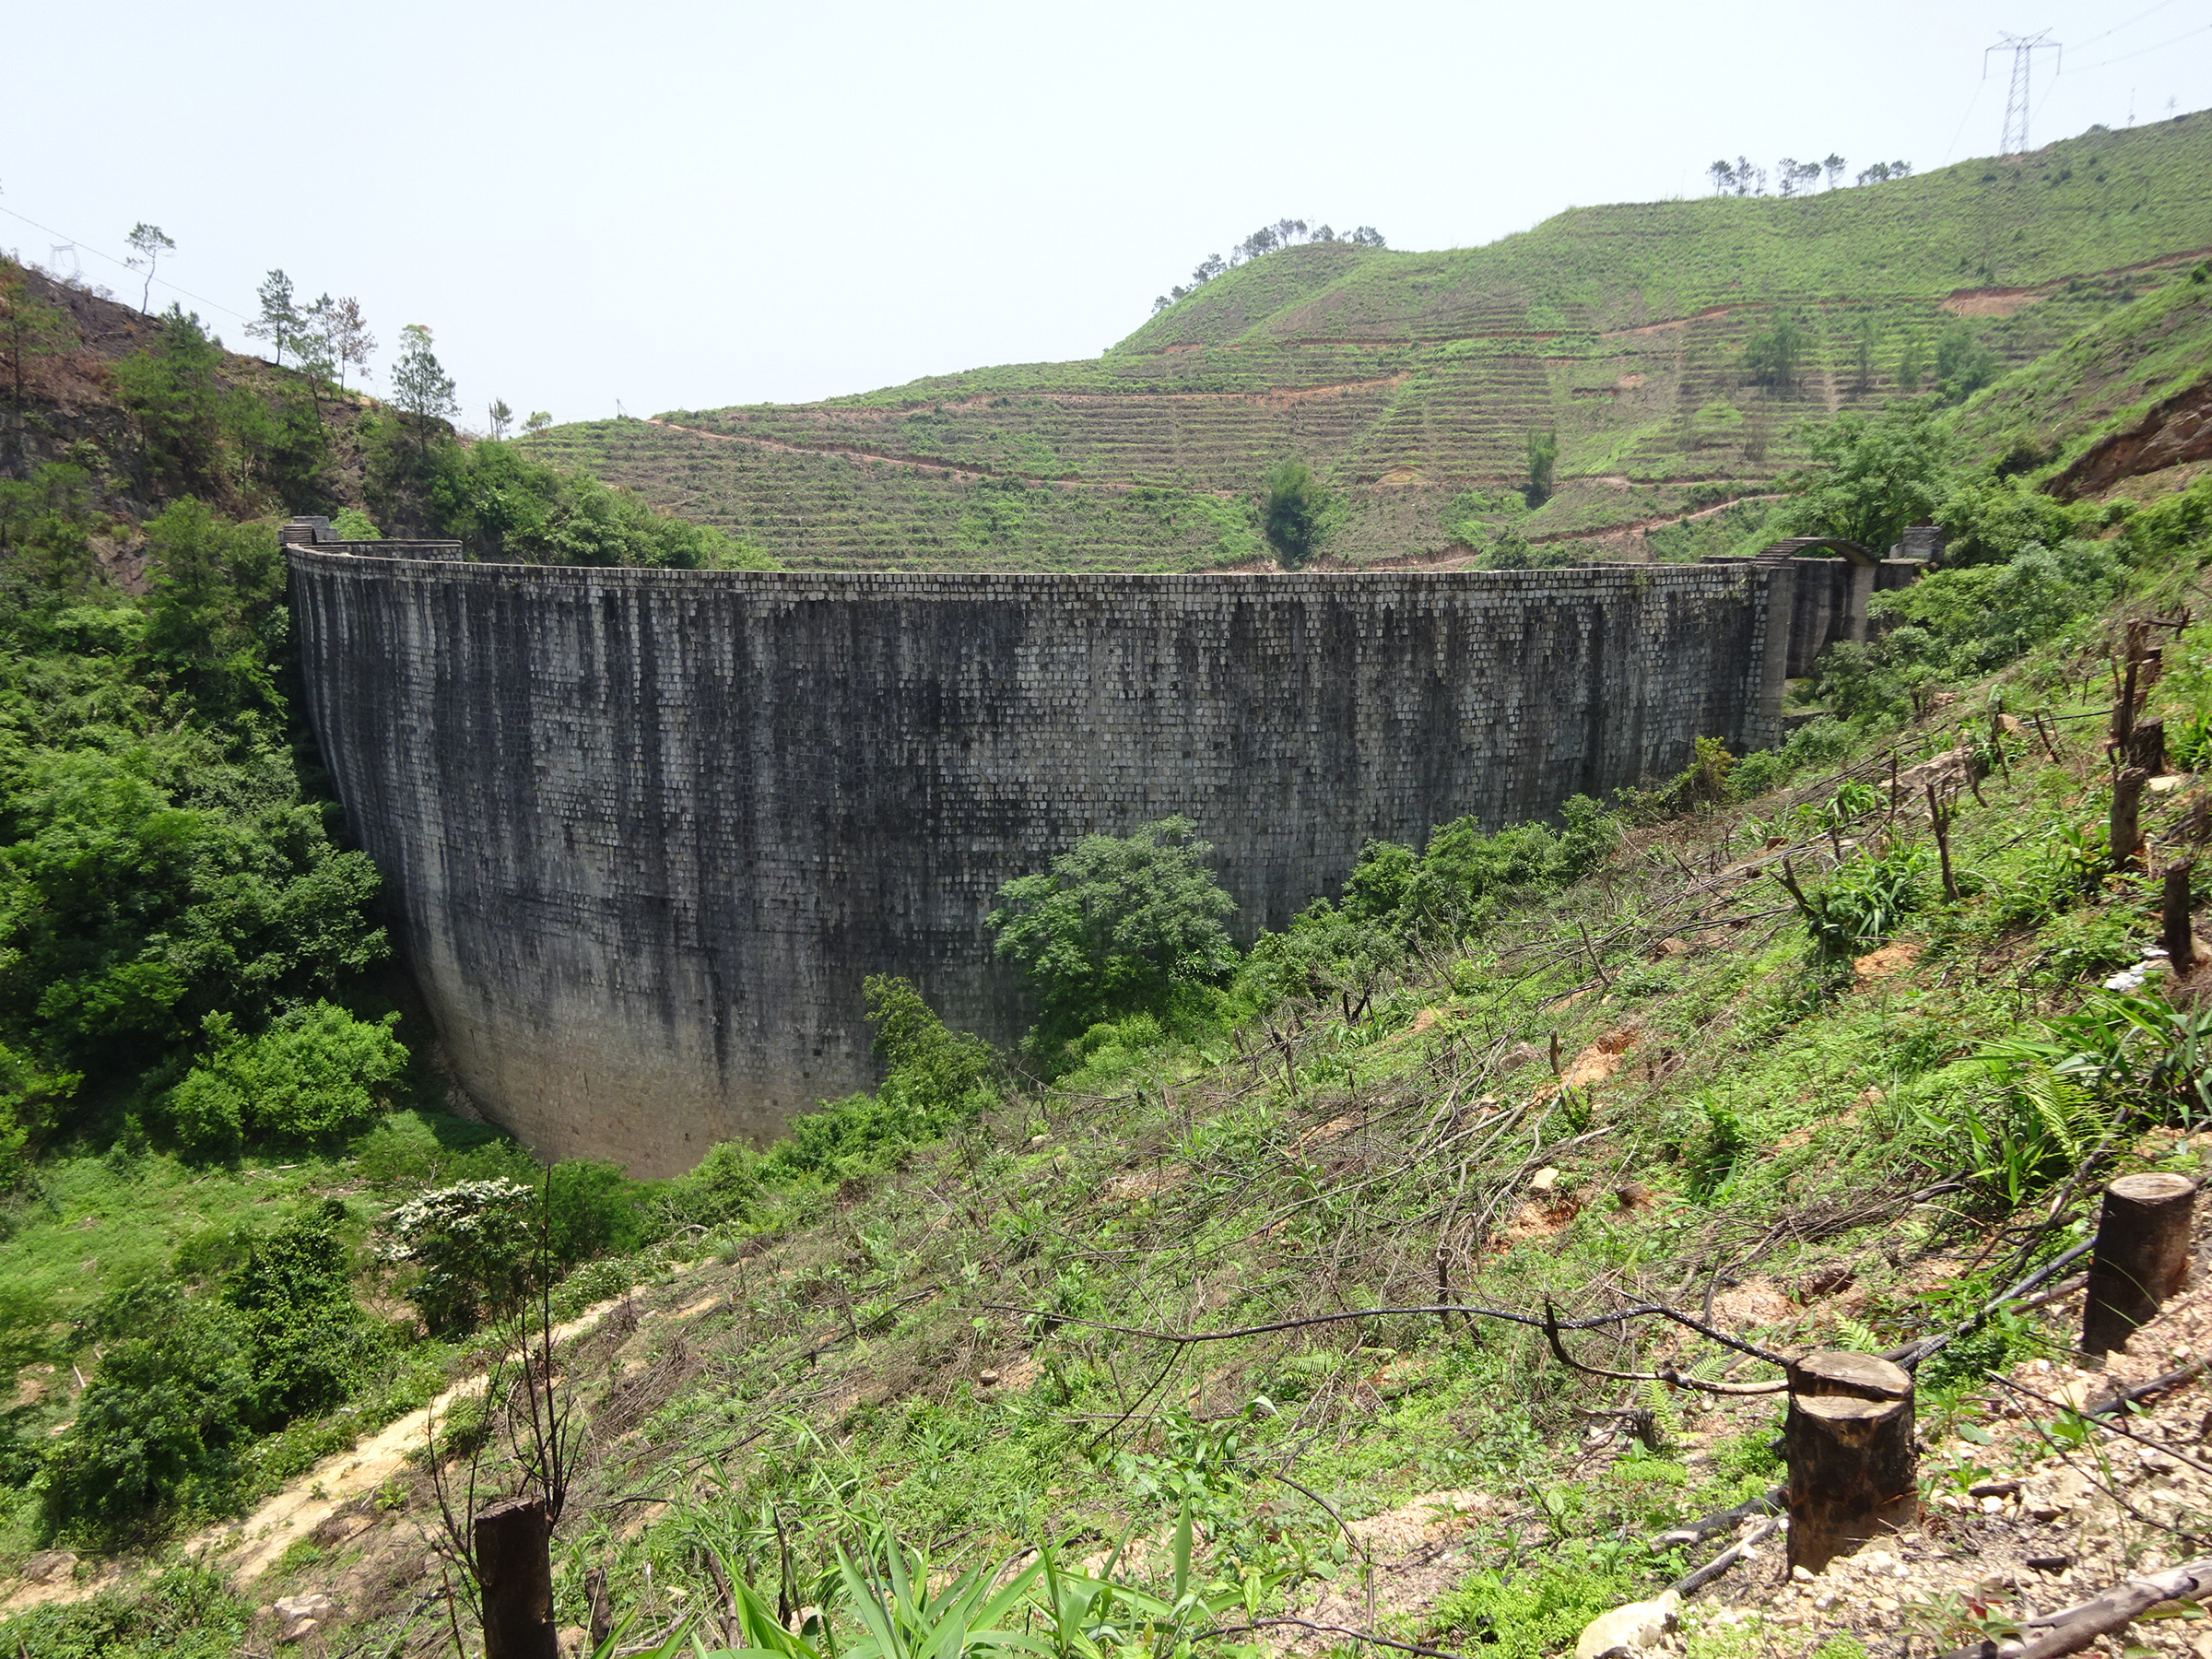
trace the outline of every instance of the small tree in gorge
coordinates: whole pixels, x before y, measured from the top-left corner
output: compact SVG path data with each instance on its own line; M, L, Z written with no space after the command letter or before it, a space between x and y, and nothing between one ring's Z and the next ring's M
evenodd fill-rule
M1175 816L1145 825L1124 839L1100 834L1085 837L1041 873L1021 877L1003 886L987 921L997 935L997 955L1022 967L1038 993L1042 1017L1038 1044L1047 1055L1096 1023L1140 1013L1171 1016L1184 998L1223 980L1237 965L1237 954L1222 924L1237 908L1207 867L1212 847L1196 837L1192 820Z

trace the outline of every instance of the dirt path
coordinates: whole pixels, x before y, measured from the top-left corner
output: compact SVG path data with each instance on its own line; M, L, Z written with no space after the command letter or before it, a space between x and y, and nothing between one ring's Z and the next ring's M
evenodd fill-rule
M206 1527L184 1541L183 1555L218 1564L240 1587L253 1583L295 1543L311 1535L343 1507L371 1494L402 1473L409 1454L421 1449L429 1425L458 1402L482 1395L488 1377L481 1373L451 1385L424 1407L404 1415L347 1450L330 1455L291 1480L245 1518ZM83 1579L61 1571L43 1582L22 1583L0 1602L0 1617L39 1606L78 1603L135 1575L135 1567L112 1560ZM625 1299L618 1298L596 1304L553 1330L557 1346L590 1331ZM697 1269L694 1264L675 1270L678 1276Z

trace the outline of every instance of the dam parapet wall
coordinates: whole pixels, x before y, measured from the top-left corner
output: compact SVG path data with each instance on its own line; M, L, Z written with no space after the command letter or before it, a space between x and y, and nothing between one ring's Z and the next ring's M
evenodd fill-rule
M1470 813L1489 827L1551 815L1562 800L1679 771L1700 735L1748 749L1779 742L1794 572L1778 561L1474 572L1155 576L815 574L518 567L372 557L296 545L288 555L309 713L355 836L385 875L390 919L463 1086L542 1155L609 1157L643 1175L686 1169L716 1140L771 1136L792 1114L873 1082L860 984L872 972L909 976L951 1024L1008 1041L1028 1023L1022 986L994 959L984 916L1000 884L1044 865L1079 837L1181 813L1209 841L1244 940L1336 888L1369 838L1420 843L1431 827Z

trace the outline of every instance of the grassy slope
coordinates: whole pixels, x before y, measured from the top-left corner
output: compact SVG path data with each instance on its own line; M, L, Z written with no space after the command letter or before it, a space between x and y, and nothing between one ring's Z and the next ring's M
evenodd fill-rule
M1924 905L1888 957L1861 971L1818 961L1765 870L1786 853L1811 878L1833 855L1819 816L1841 771L1816 770L1791 793L1641 833L1600 876L1513 910L1476 947L1413 962L1353 1017L1325 995L1201 1050L1136 1037L1100 1046L1085 1069L877 1182L771 1194L718 1239L657 1253L642 1324L624 1319L574 1348L564 1372L593 1423L588 1472L571 1499L558 1592L563 1622L581 1621L583 1569L606 1567L618 1599L657 1624L709 1596L706 1548L771 1586L779 1524L811 1574L838 1540L879 1524L965 1564L1052 1535L1079 1558L1124 1535L1164 1541L1182 1495L1193 1498L1208 1571L1303 1575L1293 1605L1360 1594L1360 1565L1329 1511L1356 1523L1433 1493L1471 1518L1457 1553L1374 1615L1387 1630L1464 1648L1492 1618L1504 1659L1558 1651L1592 1613L1664 1583L1682 1563L1635 1540L1764 1486L1775 1406L1595 1383L1563 1371L1526 1326L1402 1314L1175 1349L1082 1324L1209 1331L1347 1308L1431 1303L1439 1290L1478 1306L1586 1310L1649 1296L1710 1311L1721 1326L1772 1347L1888 1344L1949 1325L2005 1274L2006 1204L1976 1181L1930 1205L1930 1184L1971 1161L1962 1124L2006 1121L1963 1058L2076 1005L2153 929L2154 889L2136 881L2053 889L2053 850L2102 810L2097 619L2011 678L2013 700L2057 717L2060 759L2020 734L1953 830L1969 898ZM254 1594L335 1587L357 1620L416 1605L425 1489L418 1474L406 1500L346 1545L299 1548ZM1764 1371L1659 1327L1585 1350L1617 1367L1669 1360L1745 1380ZM2200 624L2171 648L2159 712L2200 712L2212 672L2212 628ZM1923 1372L1923 1432L1932 1438L1980 1415L1971 1370ZM1577 1412L1630 1406L1656 1412L1661 1451L1622 1445ZM2169 1130L2130 1142L2124 1166L2202 1167ZM1902 738L1907 762L1952 743L1963 703ZM2158 798L2153 838L2171 836L2205 797L2197 786ZM1976 1364L2043 1340L2023 1329ZM1165 1571L1160 1549L1138 1547L1139 1574ZM2205 606L2194 580L2159 596ZM1880 836L1880 813L1843 833ZM1568 1086L1543 1058L1556 1040Z
M899 465L900 457L1034 480L1160 487L1243 521L1260 476L1286 453L1300 454L1347 494L1349 515L1330 551L1348 562L1441 552L1471 517L1463 491L1518 487L1530 429L1559 429L1562 489L1522 527L1534 538L1614 532L1759 489L1794 460L1798 423L1889 393L1908 344L1928 363L1936 336L1962 314L2007 365L2029 363L2172 274L2156 266L2212 245L2212 115L2192 115L2153 126L2065 140L2018 162L1972 161L1908 181L1788 200L1721 198L1575 209L1485 248L1419 253L1305 246L1242 265L1159 314L1094 361L982 369L828 402L681 413L683 425L799 449L854 451L888 459L876 469L826 469L819 455L739 442L709 447L657 429L562 428L534 441L550 453L761 541L792 564L1190 569L1216 562L1250 538L1191 534L1192 518L1125 521L1095 500L984 535L953 532L976 482ZM1785 391L1747 387L1737 366L1745 342L1781 309L1801 316L1813 341L1806 371ZM1858 339L1875 330L1873 374L1859 381Z
M2057 349L2017 371L1976 399L1961 412L1960 432L1978 451L1994 455L2024 442L2055 471L2104 434L2133 422L2150 406L2201 381L2212 369L2212 283L2183 281L2162 287L2094 324Z

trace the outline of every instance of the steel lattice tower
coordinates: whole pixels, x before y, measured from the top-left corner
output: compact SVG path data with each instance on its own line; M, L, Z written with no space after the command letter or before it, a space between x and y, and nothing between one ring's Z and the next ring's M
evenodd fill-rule
M2009 157L2024 154L2028 148L2032 55L2038 49L2059 51L2063 66L2063 45L2048 40L2048 29L2028 37L2003 33L1999 43L1984 50L1984 75L1986 78L1989 53L2001 50L2010 50L2014 56L1999 154Z

